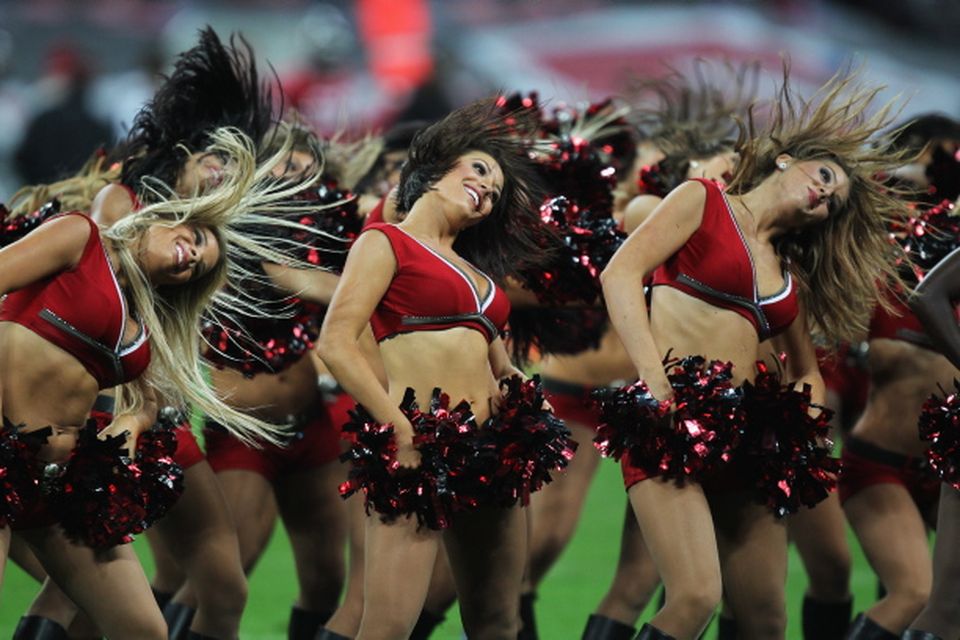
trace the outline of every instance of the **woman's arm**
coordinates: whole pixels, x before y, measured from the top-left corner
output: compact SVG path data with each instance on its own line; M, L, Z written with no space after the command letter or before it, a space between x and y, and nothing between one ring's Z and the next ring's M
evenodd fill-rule
M44 223L21 239L0 250L0 296L22 288L32 283L67 269L75 267L79 262L91 232L89 223L79 216L69 215Z
M805 314L802 307L797 317L785 331L759 346L761 356L766 356L768 352L786 354L784 377L785 382L796 382L800 385L807 384L811 385L811 399L813 403L824 405L826 398L826 389L820 370L815 348L812 341Z
M395 273L397 265L391 244L385 235L378 231L369 231L361 235L350 250L340 281L327 312L317 344L317 352L331 373L344 390L368 411L376 421L394 425L398 448L398 461L404 466L415 466L419 459L412 445L413 429L408 419L391 399L361 350L359 342L377 305L388 289Z
M645 194L634 197L628 204L624 212L623 228L626 233L630 234L640 226L652 213L663 200L661 197Z
M490 343L489 350L489 360L492 372L495 378L499 379L514 375L518 375L522 378L526 378L523 372L513 364L510 359L504 344L501 338L497 337Z
M960 297L960 249L956 249L941 260L927 275L917 288L914 295L909 301L911 307L923 324L926 331L935 344L955 367L960 368L960 327L957 322L953 301Z
M130 192L124 187L118 184L109 184L98 191L91 205L90 217L102 228L108 228L134 210L134 204Z
M600 276L609 317L636 369L640 379L646 382L655 397L665 399L672 397L672 391L660 361L660 352L652 336L643 289L643 278L683 246L700 225L706 196L704 186L692 181L682 185L669 194L646 221L632 233L615 254Z
M318 269L301 269L265 262L261 264L273 283L288 293L307 301L325 305L330 303L340 277L335 273Z

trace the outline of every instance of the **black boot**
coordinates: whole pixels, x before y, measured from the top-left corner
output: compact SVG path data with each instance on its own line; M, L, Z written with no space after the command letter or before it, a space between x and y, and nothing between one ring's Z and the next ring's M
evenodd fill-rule
M202 634L193 631L189 631L186 636L186 640L218 640L216 637Z
M846 635L844 640L899 640L900 636L884 628L862 613L855 618Z
M940 637L932 633L913 629L908 629L900 636L900 640L942 640Z
M63 626L51 619L35 615L29 615L21 617L13 636L13 640L68 640L68 635L67 631Z
M636 629L632 626L607 617L595 614L590 614L587 624L582 635L581 640L632 640L636 633Z
M163 615L168 627L168 636L169 640L188 640L188 635L196 610L183 604L171 601L166 606L163 610Z
M634 640L676 640L676 638L665 633L646 622L641 628L640 631Z
M532 592L522 594L520 600L520 607L521 629L517 636L518 640L539 640L537 631L534 608L534 602L536 599L536 594Z
M333 612L319 612L307 610L294 605L291 609L291 613L287 629L288 640L313 640L317 632L326 622L331 616Z
M736 619L731 617L720 614L717 619L717 640L736 640L738 631Z
M160 610L163 611L164 609L171 600L174 594L159 591L153 587L151 587L151 590L155 599Z
M805 596L803 603L802 616L803 636L805 640L842 640L850 625L850 620L852 613L852 599L842 602L826 602Z
M409 640L427 640L435 629L438 626L445 620L445 616L441 614L437 614L424 609L421 613L411 634Z
M314 638L314 640L351 640L351 638L342 635L331 631L324 628L320 628Z

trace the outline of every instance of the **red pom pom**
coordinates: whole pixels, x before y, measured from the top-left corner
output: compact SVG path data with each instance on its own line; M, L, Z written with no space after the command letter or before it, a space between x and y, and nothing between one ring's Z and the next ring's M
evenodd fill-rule
M479 506L509 507L518 503L528 504L530 495L552 480L551 473L565 469L575 452L578 444L570 439L570 432L552 412L544 408L544 395L539 375L527 380L515 375L500 381L503 398L498 412L470 437L460 441L458 449L461 452L452 468L458 500L467 502L470 507Z
M90 420L81 431L77 448L72 453L59 479L59 490L52 495L52 502L63 529L70 539L94 548L102 548L130 542L135 534L143 530L142 524L146 514L139 489L139 472L126 454L125 437L121 435L98 439L96 425Z
M157 423L153 428L140 436L137 445L136 464L140 471L140 489L142 502L146 512L142 525L147 528L164 516L184 492L184 470L174 459L177 446L176 429L182 425L189 425L187 414L170 406L160 409Z
M812 507L828 496L835 487L840 461L831 456L832 443L827 439L832 411L811 402L811 389L809 385L798 388L795 382L784 386L780 371L770 371L763 362L757 362L758 374L754 382L744 382L744 405L748 418L748 426L741 452L750 461L746 466L755 473L753 483L756 489L758 501L767 505L778 518L797 512L801 506Z
M414 443L421 455L421 465L415 469L402 469L396 459L397 449L392 425L380 425L359 405L350 412L351 420L343 428L344 437L352 443L351 449L341 456L341 460L352 462L348 480L340 485L340 493L345 498L358 491L364 492L366 512L376 511L385 523L402 516L415 515L419 525L438 530L448 527L451 515L458 507L449 476L449 447L465 434L476 430L476 424L468 403L462 402L451 410L448 397L435 389L428 412L422 412L416 403L412 389L408 389L400 407L414 427Z
M932 394L923 405L918 422L920 438L931 443L926 455L931 467L943 482L950 484L955 490L960 490L960 381L954 379L954 393L948 393L941 388L942 395Z
M11 217L8 209L0 204L0 248L5 247L22 238L45 221L60 213L61 204L55 197L35 211L25 215L15 217Z
M680 360L667 361L668 377L675 396L671 401L662 402L653 397L645 383L641 381L616 390L600 390L594 393L601 404L601 422L594 443L602 455L617 459L628 454L630 464L645 471L648 476L660 476L681 482L687 478L701 479L729 461L743 434L745 419L741 406L742 397L741 390L730 385L732 364L715 361L708 362L701 356L689 356Z
M41 464L36 459L36 455L53 431L49 427L26 433L22 432L20 427L13 425L4 415L2 429L0 429L0 497L0 529L16 521L19 516L41 499L40 479L41 475Z

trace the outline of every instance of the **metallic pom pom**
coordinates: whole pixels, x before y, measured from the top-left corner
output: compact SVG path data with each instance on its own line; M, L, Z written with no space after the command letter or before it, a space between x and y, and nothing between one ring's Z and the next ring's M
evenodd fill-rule
M931 394L923 406L918 421L919 434L921 439L931 443L926 455L931 467L943 482L950 484L955 490L960 490L960 381L954 379L954 392L948 393L941 388L941 395Z
M4 415L3 425L0 429L0 529L16 521L18 517L41 499L41 480L43 473L43 465L36 460L36 454L52 433L52 429L48 427L27 433L21 431L22 426L13 425Z

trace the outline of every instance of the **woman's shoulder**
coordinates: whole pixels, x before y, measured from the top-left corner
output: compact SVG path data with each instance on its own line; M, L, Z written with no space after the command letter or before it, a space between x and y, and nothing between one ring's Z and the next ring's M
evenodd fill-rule
M98 192L91 206L91 216L94 221L106 228L111 226L137 208L139 203L132 189L120 183L113 183L105 186Z

